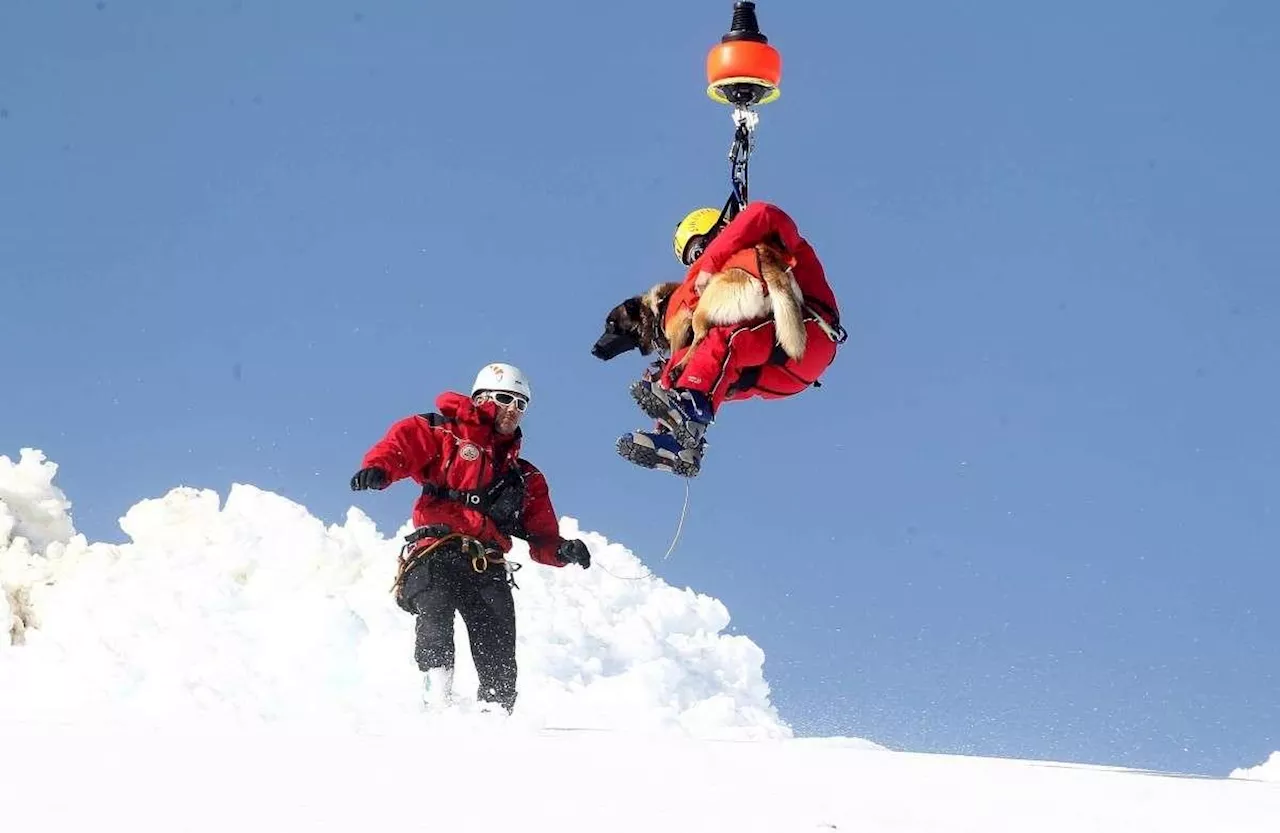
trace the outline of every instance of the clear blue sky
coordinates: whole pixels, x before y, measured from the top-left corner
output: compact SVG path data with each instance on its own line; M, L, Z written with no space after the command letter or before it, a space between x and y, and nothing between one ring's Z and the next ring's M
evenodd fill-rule
M1280 749L1280 395L1280 215L1279 8L1268 2L759 3L760 24L784 55L783 98L762 109L751 194L787 208L826 264L852 334L821 388L785 402L732 404L721 412L678 551L662 564L684 497L679 479L631 467L613 454L615 437L645 424L625 390L643 364L635 354L602 364L587 352L612 304L678 272L668 235L686 209L724 202L731 119L704 95L703 57L729 23L732 1L619 3L104 2L6 3L0 10L0 349L4 359L0 454L35 445L57 461L80 529L92 539L122 541L116 520L130 505L181 484L218 489L246 481L296 499L330 522L355 502L392 533L412 506L413 486L357 497L346 486L364 451L399 416L430 409L439 390L467 386L479 365L498 358L526 368L536 388L525 451L549 475L557 510L638 551L670 581L718 596L762 648L781 711L804 733L856 735L911 749L1064 759L1221 774Z

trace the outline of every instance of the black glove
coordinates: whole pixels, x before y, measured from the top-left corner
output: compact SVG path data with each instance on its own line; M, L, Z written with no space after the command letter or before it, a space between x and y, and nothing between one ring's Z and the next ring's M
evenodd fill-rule
M370 489L382 490L389 484L388 474L382 469L377 467L362 468L352 478L350 482L351 490L356 491Z
M581 540L570 539L562 541L557 550L557 557L566 565L576 563L584 569L589 568L591 561L590 553L587 546Z

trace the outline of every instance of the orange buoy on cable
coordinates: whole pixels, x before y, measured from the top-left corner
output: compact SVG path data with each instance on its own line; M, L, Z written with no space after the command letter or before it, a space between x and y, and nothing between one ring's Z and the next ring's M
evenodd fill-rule
M755 3L748 0L738 0L734 5L730 30L708 54L706 65L708 86L707 93L713 100L739 108L768 103L780 96L781 58L779 51L768 43L767 37L760 32L755 12Z

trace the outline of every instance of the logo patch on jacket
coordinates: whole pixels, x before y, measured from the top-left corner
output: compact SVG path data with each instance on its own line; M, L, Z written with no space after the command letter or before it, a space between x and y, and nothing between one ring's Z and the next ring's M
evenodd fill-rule
M479 449L473 444L468 443L461 446L459 453L464 460L473 461L479 458L480 454Z

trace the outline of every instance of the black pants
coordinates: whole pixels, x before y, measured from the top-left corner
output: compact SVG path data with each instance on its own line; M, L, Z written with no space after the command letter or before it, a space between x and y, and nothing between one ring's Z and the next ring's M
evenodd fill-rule
M514 602L509 577L503 564L490 564L485 572L475 572L469 558L448 543L414 567L404 582L405 589L414 594L406 600L417 615L415 657L420 669L453 667L455 662L454 633L455 611L461 614L468 634L472 657L479 679L477 700L498 703L511 713L517 695L516 630Z

